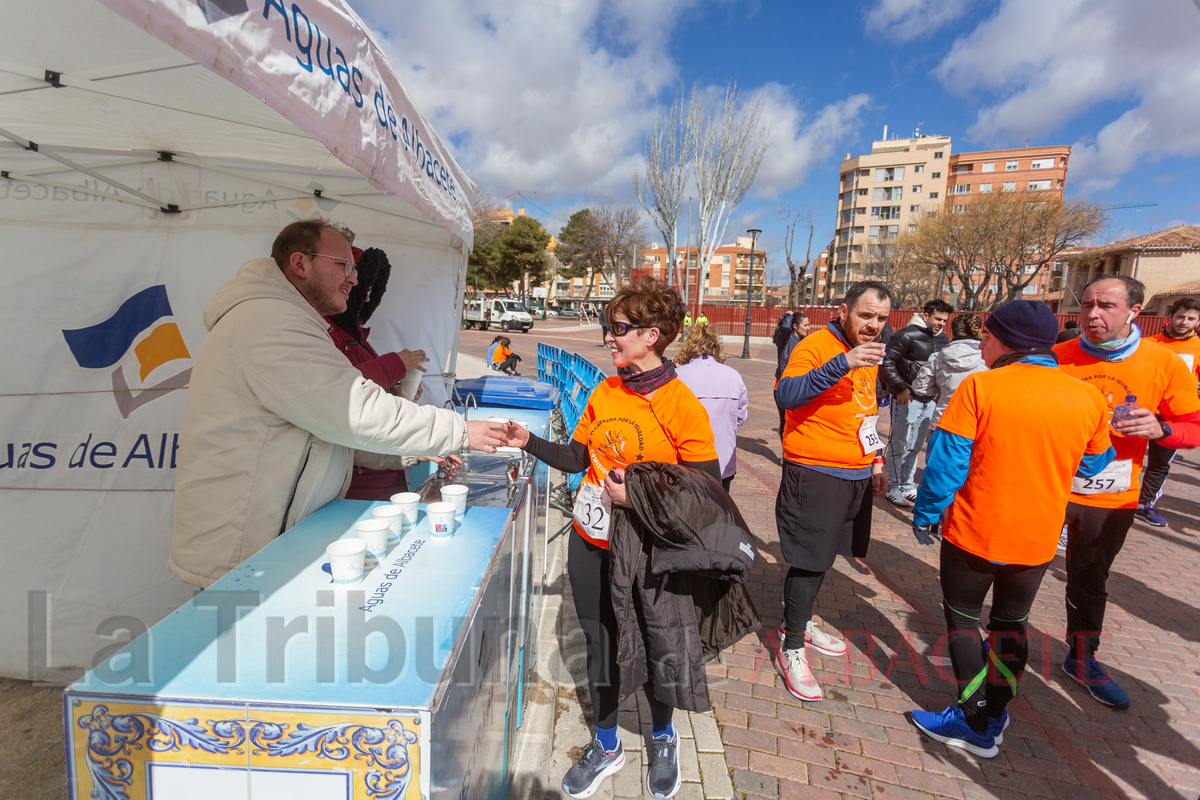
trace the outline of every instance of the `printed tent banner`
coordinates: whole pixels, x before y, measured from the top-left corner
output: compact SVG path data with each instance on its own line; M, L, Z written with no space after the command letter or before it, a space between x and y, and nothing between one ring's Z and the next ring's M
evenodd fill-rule
M0 0L0 18L13 35L0 55L0 238L5 244L0 324L7 346L0 358L0 540L6 550L0 596L0 676L61 681L70 680L191 598L193 591L167 571L178 436L193 359L205 338L202 310L219 285L251 258L267 256L277 232L288 223L322 214L356 232L355 246L383 248L393 266L388 291L371 320L371 341L379 351L424 348L433 359L421 402L442 404L452 377L475 188L413 104L361 21L339 1L250 4L236 0L54 0L46 5Z

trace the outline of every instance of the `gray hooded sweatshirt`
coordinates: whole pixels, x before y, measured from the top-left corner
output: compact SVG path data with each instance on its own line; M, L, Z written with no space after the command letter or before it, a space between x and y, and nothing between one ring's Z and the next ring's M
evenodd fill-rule
M958 385L969 375L986 369L979 346L980 339L956 339L941 350L933 354L920 370L912 385L913 395L936 396L937 402L932 421L933 427L937 424Z

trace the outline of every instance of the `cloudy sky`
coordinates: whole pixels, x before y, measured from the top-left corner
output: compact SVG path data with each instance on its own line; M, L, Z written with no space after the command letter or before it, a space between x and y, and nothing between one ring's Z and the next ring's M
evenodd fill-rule
M593 204L635 204L631 183L655 109L694 85L723 88L732 79L745 91L766 89L771 144L751 193L736 210L723 239L759 226L774 266L782 264L779 203L822 209L817 248L832 237L839 161L846 152L863 155L883 132L951 135L955 152L1043 144L1072 144L1067 194L1107 204L1158 203L1155 207L1111 211L1110 240L1200 220L1200 0L874 0L830 3L770 0L348 0L374 31L408 90L476 183L512 206L523 206L556 235L571 212Z

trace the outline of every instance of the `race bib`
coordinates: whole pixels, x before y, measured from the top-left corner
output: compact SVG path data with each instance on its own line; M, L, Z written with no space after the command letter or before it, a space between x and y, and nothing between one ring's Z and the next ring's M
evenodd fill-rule
M1074 494L1089 495L1127 492L1132 486L1132 459L1112 461L1106 468L1096 475L1089 478L1074 477L1072 483L1072 490Z
M598 486L583 481L577 493L573 509L573 518L587 536L598 541L608 542L612 507L611 498Z
M1178 353L1179 357L1185 362L1190 372L1194 370L1194 354L1186 353Z
M884 446L877 431L878 415L871 415L863 418L858 432L858 436L865 455L869 455L874 452L883 449Z

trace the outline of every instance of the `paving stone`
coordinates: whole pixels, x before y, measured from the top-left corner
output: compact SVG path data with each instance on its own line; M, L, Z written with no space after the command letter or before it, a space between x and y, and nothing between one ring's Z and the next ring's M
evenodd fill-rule
M681 779L685 782L699 782L701 778L697 753L694 740L690 739L679 739L679 754Z
M720 753L724 748L715 718L706 714L691 713L690 717L692 728L698 751L702 753Z
M703 782L704 796L710 800L731 800L734 796L733 784L724 757L718 754L700 753L698 759Z

